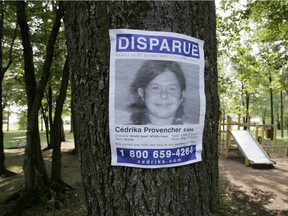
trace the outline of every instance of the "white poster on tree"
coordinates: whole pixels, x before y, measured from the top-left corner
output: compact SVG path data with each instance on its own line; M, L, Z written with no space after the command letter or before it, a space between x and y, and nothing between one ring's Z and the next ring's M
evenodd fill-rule
M203 41L186 35L176 33L125 29L110 30L111 50L110 59L109 118L110 137L112 160L111 164L117 166L125 166L143 168L160 168L180 166L201 161L202 143L205 114L204 69L204 60Z

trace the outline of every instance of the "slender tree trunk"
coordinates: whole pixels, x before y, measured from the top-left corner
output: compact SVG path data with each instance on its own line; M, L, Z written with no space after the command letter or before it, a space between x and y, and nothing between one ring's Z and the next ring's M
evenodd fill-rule
M53 124L51 130L51 142L53 142L52 164L51 177L52 179L57 181L58 182L62 182L61 159L61 145L62 137L61 135L63 127L63 122L61 118L63 107L65 101L67 88L68 87L69 75L68 60L66 60L65 66L64 66L62 79L61 84L60 92L56 102L56 107Z
M69 132L73 133L74 141L74 148L70 153L71 155L78 154L78 142L75 142L76 138L75 137L74 128L75 126L74 121L75 123L74 113L76 113L73 108L74 108L72 101L71 99L71 123L70 128L71 126L71 131Z
M246 90L245 92L245 96L246 102L245 100L246 104L246 111L245 122L247 125L247 126L244 127L244 130L247 130L248 126L248 119L250 118L249 112L250 102L250 95Z
M43 197L50 199L53 196L51 192L52 185L48 178L45 165L42 154L40 142L38 119L38 115L41 105L41 101L44 95L45 90L50 74L50 68L52 63L55 43L60 27L63 14L63 6L62 2L59 2L59 8L56 12L56 15L46 49L46 54L42 74L38 89L37 86L35 76L35 72L32 47L28 24L26 14L26 4L22 1L16 1L17 18L20 28L22 40L24 63L24 74L28 108L28 119L27 140L27 144L25 149L24 168L25 186L23 192L18 192L19 198L15 207L10 210L9 215L20 215L23 208L32 205L35 201L39 201Z
M280 122L281 136L283 139L284 135L284 120L283 105L283 92L281 89L280 96Z
M47 150L52 149L52 148L49 136L50 132L49 121L47 115L46 117L46 113L45 109L41 103L41 107L42 117L44 121L45 128L45 132L47 143L47 147L44 149Z
M274 125L274 110L273 106L274 108L273 95L273 91L272 87L269 88L270 92L270 103L271 115L270 113L271 119L271 124ZM274 131L272 126L271 130L271 134L270 139L273 140L273 135ZM269 79L269 83L271 86L272 82L272 77L270 74Z
M60 138L61 142L65 142L66 140L64 128L64 123L62 118L60 119L61 125L61 134Z
M48 92L47 96L48 95L47 99L48 103L48 121L50 130L51 130L53 121L53 113L52 115L53 109L53 93L51 85L51 84L50 82L48 88ZM49 147L48 145L48 148L53 148L53 144L51 142Z
M262 123L265 124L266 124L266 112L267 114L266 110L265 110L262 115Z
M9 176L15 175L17 174L6 169L5 164L4 142L3 123L3 110L4 110L2 97L3 91L2 85L4 77L5 72L7 71L10 66L12 62L12 59L11 54L13 45L15 38L15 36L12 40L9 57L9 61L6 67L4 69L3 64L3 50L2 43L3 39L4 15L4 2L0 2L0 176L8 177ZM8 115L7 130L9 130L9 117Z
M3 115L2 96L2 77L4 77L4 73L2 63L3 55L2 48L3 32L4 14L3 6L4 2L0 2L0 70L1 74L0 75L1 79L0 88L0 176L1 176L5 173L6 169L5 164L4 143L3 134Z
M271 115L270 113L271 117L271 124L274 124L274 112L273 105L274 107L273 100L273 90L270 86L269 91L270 89L270 103ZM269 79L269 83L271 86L272 82L272 77L270 74Z
M59 10L57 10L55 22L52 30L49 39L46 51L46 55L43 67L43 71L38 90L36 93L37 86L35 76L33 58L33 53L32 49L30 36L29 31L29 27L27 21L24 2L16 2L17 11L17 15L21 31L22 41L24 49L24 58L25 80L28 102L28 121L27 144L25 151L24 172L25 170L25 185L27 189L35 189L37 185L36 177L40 177L44 182L47 181L47 175L45 166L41 150L39 133L38 122L38 113L41 105L41 101L43 97L46 85L48 81L50 73L50 69L53 57L54 47L57 36L60 28L62 15L62 8L61 3Z
M6 131L9 131L10 129L10 112L8 113L7 122L7 126Z
M70 122L70 133L73 133L73 118L72 113L72 109L71 107L71 111Z
M38 174L44 178L48 177L47 176L46 170L40 147L40 139L38 125L38 111L33 113L32 108L36 94L37 84L36 85L35 72L33 58L33 53L31 44L31 40L29 31L29 27L27 23L27 19L25 9L25 2L16 2L17 16L21 32L22 39L22 43L24 50L24 61L25 81L27 98L28 110L28 120L27 141L27 145L25 149L24 169L25 179L25 187L29 190L35 190L37 186L36 178Z
M6 170L7 172L5 165L5 160L4 145L4 141L3 124L3 115L2 98L2 85L0 85L0 117L0 176L6 176ZM1 55L0 53L0 58L2 59ZM0 62L0 68L2 66ZM1 5L2 3L2 2L0 3ZM0 41L1 43L1 39Z
M212 1L195 2L191 1L145 1L141 2L119 1L111 2L65 2L65 23L66 35L72 73L72 95L73 105L75 142L79 144L82 177L85 190L88 215L123 215L127 216L150 215L192 216L209 215L217 215L219 198L218 185L217 131L219 116L219 104L217 92L216 41L216 28L215 5ZM170 31L187 34L205 41L205 82L206 104L206 116L203 140L203 158L202 162L175 168L157 169L142 169L123 167L114 167L110 165L111 158L109 140L108 111L109 73L109 57L110 47L108 30L112 28L123 28Z

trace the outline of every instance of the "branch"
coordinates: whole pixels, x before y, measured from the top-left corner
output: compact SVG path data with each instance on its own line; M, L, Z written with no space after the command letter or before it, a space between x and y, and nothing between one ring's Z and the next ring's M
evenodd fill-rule
M54 48L60 27L61 23L61 20L63 16L63 3L59 1L59 8L56 12L56 15L52 29L48 42L48 44L46 48L46 55L44 63L43 68L41 79L35 96L31 110L32 114L28 120L28 125L33 122L37 119L38 115L37 115L40 108L41 103L49 77L50 77L50 69L52 62L53 58Z
M5 73L11 65L12 63L12 50L14 43L16 39L17 32L18 26L18 22L17 20L16 26L14 30L14 34L12 40L9 51L9 59L8 63L6 67L3 67L3 72L1 77L1 81L2 81Z

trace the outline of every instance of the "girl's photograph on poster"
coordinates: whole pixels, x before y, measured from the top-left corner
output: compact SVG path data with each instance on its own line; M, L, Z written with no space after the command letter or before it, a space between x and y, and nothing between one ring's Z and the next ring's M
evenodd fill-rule
M115 59L115 125L178 125L199 124L200 114L199 69L199 65L181 62L161 60L124 59Z

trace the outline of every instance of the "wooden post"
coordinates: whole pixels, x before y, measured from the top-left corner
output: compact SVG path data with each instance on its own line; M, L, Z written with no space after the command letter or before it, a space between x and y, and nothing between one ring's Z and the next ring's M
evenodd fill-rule
M264 144L265 132L265 126L262 126L262 140L261 145L263 148Z
M239 113L238 115L238 119L237 130L240 130L240 125L241 117Z
M266 152L269 157L270 157L270 148L266 148Z
M277 128L278 130L277 125L276 123L274 126L273 139L273 147L276 147L277 133ZM273 148L273 152L275 152L275 148Z
M226 139L226 144L225 153L225 157L228 158L228 155L231 143L231 136L230 132L231 128L231 117L229 116L227 116L227 124Z
M220 117L218 128L218 156L220 154L221 142L221 119Z
M245 166L249 166L250 163L248 159L245 159Z
M258 142L258 133L259 127L260 126L256 125L255 134L255 138Z

